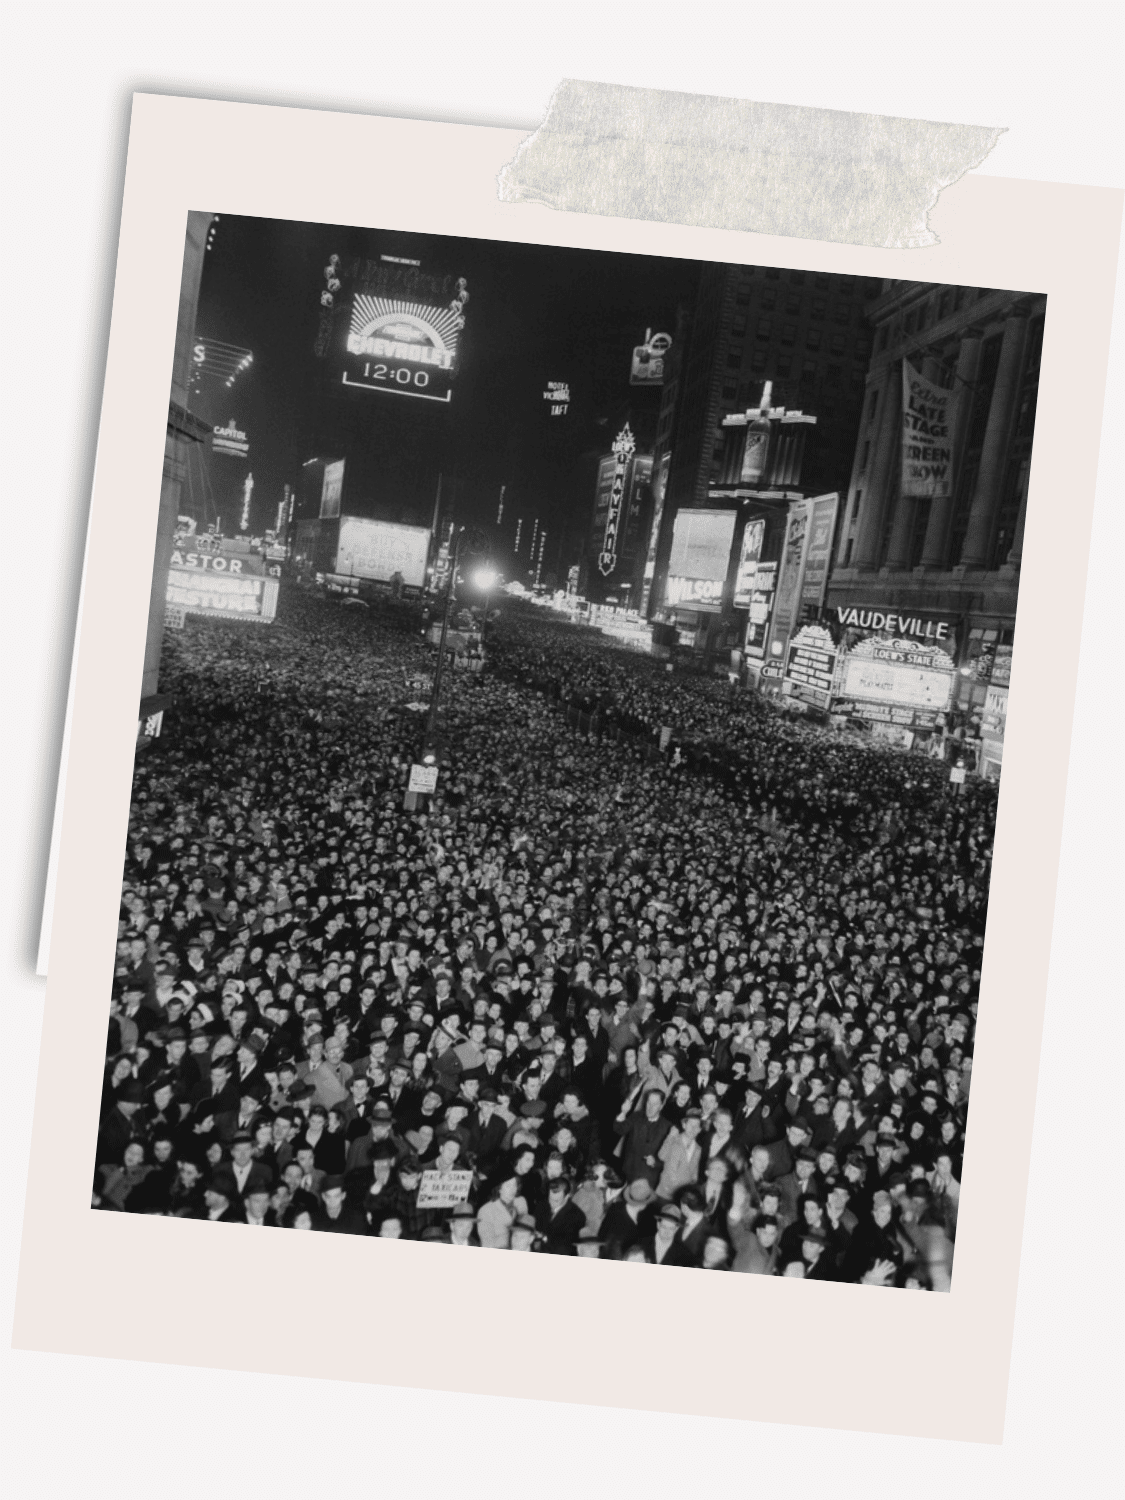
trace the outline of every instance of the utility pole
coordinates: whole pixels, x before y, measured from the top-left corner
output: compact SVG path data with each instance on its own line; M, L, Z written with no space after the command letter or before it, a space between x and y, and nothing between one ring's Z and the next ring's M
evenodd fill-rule
M438 653L423 750L423 764L432 765L437 761L436 744L439 703L444 669L446 645L458 563L460 545L465 529L463 525L455 528L451 545L450 568L447 582Z

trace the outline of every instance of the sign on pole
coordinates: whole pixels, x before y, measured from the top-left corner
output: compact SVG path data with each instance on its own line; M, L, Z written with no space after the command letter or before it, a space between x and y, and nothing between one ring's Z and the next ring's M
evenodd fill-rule
M436 789L438 770L437 766L427 766L415 763L411 765L407 792L418 793L433 793Z
M452 1208L468 1199L474 1173L469 1170L438 1171L431 1170L423 1172L417 1194L416 1206L418 1210Z

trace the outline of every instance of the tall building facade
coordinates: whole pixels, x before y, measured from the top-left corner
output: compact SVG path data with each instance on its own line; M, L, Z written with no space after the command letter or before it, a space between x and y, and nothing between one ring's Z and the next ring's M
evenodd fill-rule
M212 428L190 410L193 340L208 230L213 216L207 213L189 212L187 224L173 362L155 548L154 565L147 626L138 731L138 739L144 741L160 732L160 717L166 700L158 696L168 580L177 518L180 513L190 447L206 443Z
M743 643L747 611L735 606L735 574L744 526L755 519L765 523L760 559L767 564L781 557L790 503L805 495L844 490L851 467L873 341L865 307L881 283L867 279L755 266L705 265L689 323L674 343L668 365L654 451L654 522L646 569L647 611L655 621L673 626L683 644L693 630L696 647L712 657ZM677 514L690 509L735 511L729 575L719 603L701 611L669 602L667 584ZM747 433L762 404L767 387L771 420L767 459L750 481L745 466Z
M954 644L957 669L954 712L983 738L982 757L999 763L1008 672L1013 638L1046 303L1046 297L987 289L890 280L868 306L874 345L827 599L828 612L841 622L873 620L881 613L927 620ZM938 447L911 446L911 382L940 418ZM948 460L948 473L942 483L916 485L909 479L911 456Z

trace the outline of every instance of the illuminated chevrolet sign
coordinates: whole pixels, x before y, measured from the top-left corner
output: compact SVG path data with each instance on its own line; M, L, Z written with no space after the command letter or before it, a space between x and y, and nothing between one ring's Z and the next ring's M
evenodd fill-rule
M461 305L456 300L444 308L362 293L354 295L341 379L345 386L448 402L451 398L451 379L456 367L459 340L464 321Z

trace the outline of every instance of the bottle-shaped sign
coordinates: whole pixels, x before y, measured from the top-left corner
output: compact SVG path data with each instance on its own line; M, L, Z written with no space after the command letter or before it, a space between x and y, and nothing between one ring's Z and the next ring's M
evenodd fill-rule
M740 476L740 482L754 484L762 481L766 472L770 435L769 415L772 387L772 381L765 381L758 415L748 422Z

